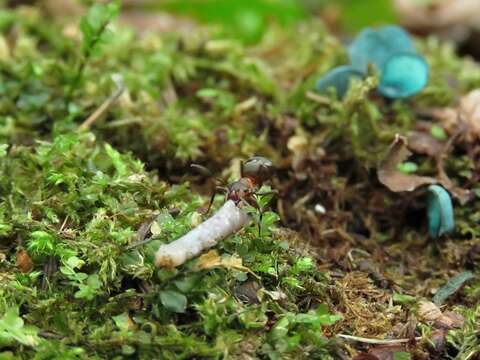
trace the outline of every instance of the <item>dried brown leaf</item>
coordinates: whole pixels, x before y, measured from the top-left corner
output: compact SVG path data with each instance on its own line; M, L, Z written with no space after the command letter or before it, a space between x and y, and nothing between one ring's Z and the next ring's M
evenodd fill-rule
M433 331L430 337L430 340L433 346L434 351L438 353L443 353L445 349L446 342L445 339L447 332L443 329L438 329Z
M408 148L414 152L420 154L424 154L433 157L437 156L438 154L442 152L444 148L444 144L436 139L426 132L418 131L413 131L408 134Z
M384 345L373 347L370 349L368 353L361 353L355 356L353 360L395 360L395 354L401 352L405 352L405 345L395 344L393 345Z
M463 316L459 314L452 312L445 312L441 317L437 319L434 323L435 328L442 329L448 329L461 328L463 325L465 320Z
M420 320L428 322L432 322L437 320L442 317L442 313L438 306L436 305L432 302L427 301L423 301L419 303L418 314Z
M369 353L375 356L380 360L394 360L396 356L394 355L397 353L401 352L405 352L405 345L396 344L394 345L389 345L379 346L372 349L370 349Z
M22 273L26 273L30 272L33 268L34 265L32 260L28 253L25 249L20 249L17 251L16 258L16 264Z
M480 139L480 89L476 89L468 93L461 98L457 107L453 108L447 108L435 109L431 111L431 114L440 121L441 125L448 133L453 134L460 130L461 135L461 139L468 143L472 143L479 139Z
M196 270L200 270L209 269L217 267L222 267L239 270L241 271L250 272L250 270L242 265L242 259L238 257L234 256L227 256L219 257L217 250L212 250L199 257L198 261L196 265Z
M162 230L159 224L155 221L153 222L152 222L150 227L149 229L152 234L152 235L157 236L161 234Z
M235 296L240 300L248 304L256 304L260 302L259 292L261 288L260 284L256 281L252 280L249 280L235 288L234 291Z
M461 99L458 111L461 117L466 123L468 128L466 136L468 141L472 142L480 138L480 89L472 91L466 95Z
M452 312L448 312L442 313L438 306L432 302L424 301L419 304L418 313L420 320L426 322L433 323L435 328L440 329L451 329L458 328L462 327L465 320L464 317L459 314Z
M467 203L472 197L472 193L470 190L461 188L461 187L455 185L451 180L446 174L444 171L439 171L439 180L440 184L448 190L455 198L459 200L460 204L463 205Z
M438 180L432 177L413 175L415 174L405 174L397 170L397 166L408 158L411 154L407 147L408 143L407 138L397 134L394 141L390 147L386 157L380 162L377 173L379 181L387 187L393 192L412 191L421 186L428 184L438 183Z

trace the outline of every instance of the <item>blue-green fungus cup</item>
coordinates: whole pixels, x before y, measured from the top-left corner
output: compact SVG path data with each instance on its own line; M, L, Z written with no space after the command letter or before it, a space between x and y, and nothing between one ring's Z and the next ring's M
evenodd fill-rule
M370 63L372 63L378 66L378 59L382 59L388 51L383 45L380 35L375 31L369 28L368 28L361 31L350 45L348 48L349 55L352 66L359 71L366 72Z
M390 56L385 62L381 70L380 83L378 89L379 93L386 97L395 99L400 98L405 98L414 95L419 92L427 85L429 77L429 66L423 57L413 52L397 52Z
M364 75L362 72L348 65L343 65L335 68L323 76L317 81L315 86L316 90L320 93L326 93L330 88L334 88L339 99L343 98L347 92L349 88L350 83L353 78L362 79Z
M429 68L424 58L417 53L413 43L409 35L403 28L393 25L388 25L375 30L368 28L360 32L348 49L352 67L362 72L366 72L369 64L373 64L380 73L379 93L388 98L405 98L414 95L423 89L428 82Z
M361 71L366 72L369 64L373 64L379 71L383 68L386 62L394 53L401 52L415 52L415 47L408 34L403 28L393 25L388 25L375 30L368 28L360 32L349 46L348 50L352 66Z
M377 31L385 47L389 48L391 53L402 51L415 52L414 44L410 36L402 27L394 25L388 25L380 28Z
M438 185L431 185L428 187L427 198L427 209L428 227L429 237L436 238L452 232L455 227L453 207L451 198L448 192L442 187Z

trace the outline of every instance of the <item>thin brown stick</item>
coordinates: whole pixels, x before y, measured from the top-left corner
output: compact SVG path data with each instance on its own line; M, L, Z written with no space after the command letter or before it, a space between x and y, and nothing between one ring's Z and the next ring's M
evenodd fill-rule
M92 125L96 121L105 113L110 109L110 108L118 99L123 93L125 88L122 77L119 75L113 75L112 78L115 83L117 87L111 96L107 99L79 126L78 130L81 131L88 130Z

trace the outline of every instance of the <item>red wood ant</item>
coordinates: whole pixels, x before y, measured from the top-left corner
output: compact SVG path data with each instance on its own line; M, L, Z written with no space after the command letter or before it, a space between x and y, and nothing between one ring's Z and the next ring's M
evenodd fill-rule
M263 193L257 193L258 190L266 180L271 178L274 167L272 161L266 158L258 156L250 157L244 164L242 161L240 171L242 177L238 180L228 184L219 186L217 184L211 197L207 208L204 212L205 214L209 212L213 203L215 196L220 192L225 193L225 201L230 200L234 201L236 205L242 204L251 205L260 211L260 224L263 216L262 210L254 196L257 195L268 195L272 193L277 193L274 191ZM208 176L212 176L211 172L206 168L200 165L192 164L191 167L196 169L201 173ZM220 180L223 184L225 182Z

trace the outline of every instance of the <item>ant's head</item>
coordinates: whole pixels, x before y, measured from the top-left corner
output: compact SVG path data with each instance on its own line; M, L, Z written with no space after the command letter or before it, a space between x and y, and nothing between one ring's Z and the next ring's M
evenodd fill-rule
M272 161L266 158L258 156L255 156L250 158L243 164L242 169L242 176L245 177L251 178L255 183L260 184L271 177L273 172L274 167Z

